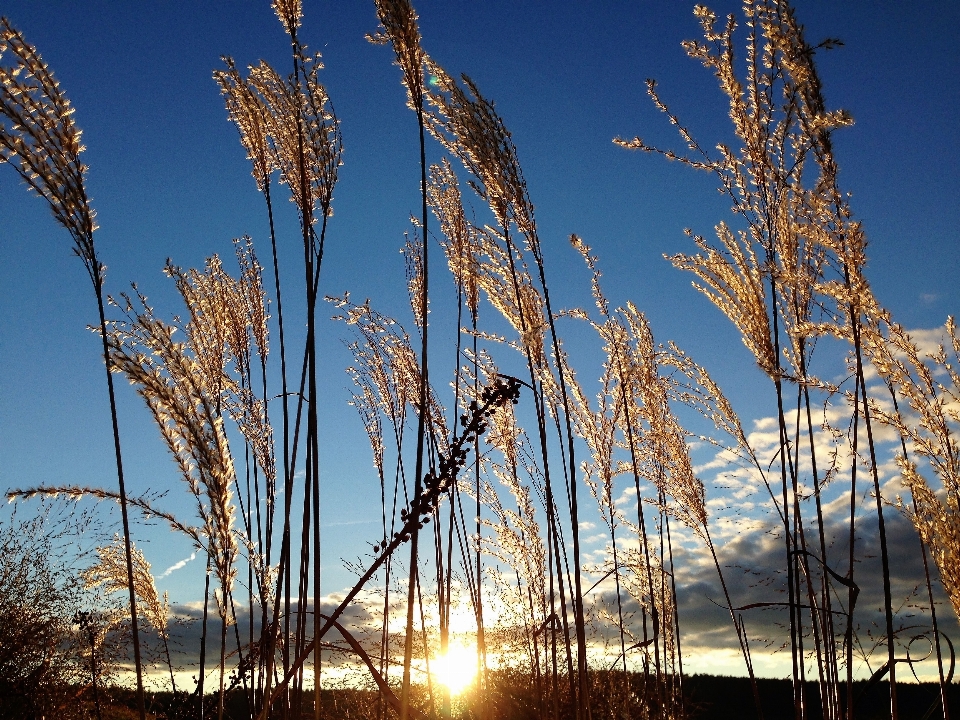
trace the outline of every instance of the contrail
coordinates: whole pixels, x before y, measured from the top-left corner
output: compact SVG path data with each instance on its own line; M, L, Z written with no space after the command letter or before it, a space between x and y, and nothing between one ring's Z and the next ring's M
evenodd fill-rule
M175 571L181 569L189 562L196 558L196 554L197 553L193 552L190 557L180 561L176 563L168 568L161 574L156 579L161 579L166 577Z
M329 528L330 527L349 526L353 525L366 524L377 522L374 518L373 520L362 520L348 521L328 523L321 523L321 527Z

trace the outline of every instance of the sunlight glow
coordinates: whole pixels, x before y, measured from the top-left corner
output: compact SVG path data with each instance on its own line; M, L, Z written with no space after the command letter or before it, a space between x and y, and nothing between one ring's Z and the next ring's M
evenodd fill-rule
M473 681L477 672L477 659L476 650L459 645L451 645L445 655L439 656L431 662L431 673L435 679L444 685L452 695L457 695L464 691Z

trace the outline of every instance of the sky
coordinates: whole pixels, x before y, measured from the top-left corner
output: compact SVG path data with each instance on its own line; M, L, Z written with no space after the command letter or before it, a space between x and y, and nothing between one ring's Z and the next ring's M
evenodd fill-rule
M566 239L575 232L594 248L612 303L632 301L646 313L659 340L674 340L710 369L741 413L762 434L772 398L757 390L760 374L734 329L662 256L691 249L684 227L706 236L730 211L711 178L665 160L623 150L610 140L638 135L651 144L680 149L682 144L645 95L645 79L656 78L662 96L708 148L730 136L726 108L710 72L685 56L679 41L699 36L691 4L665 0L583 2L417 2L424 47L450 74L467 73L496 105L513 137L536 212L554 304L559 307L589 306L589 275ZM88 186L100 227L95 237L112 295L136 282L162 316L183 312L171 282L160 273L168 257L182 267L198 267L214 252L230 260L233 238L250 234L266 259L267 215L211 74L228 54L242 67L264 58L281 70L289 64L286 38L267 3L141 3L5 0L2 12L40 51L74 105L87 150ZM960 47L956 42L960 6L946 2L842 3L811 0L796 3L810 41L839 36L845 46L816 55L829 107L849 110L857 124L835 135L841 182L870 240L868 276L881 302L909 329L932 330L960 307L960 140ZM97 319L93 296L68 237L10 168L0 168L0 488L69 484L112 486L115 477L107 405L97 339L86 327ZM341 122L345 148L321 278L321 293L367 299L411 328L400 246L419 203L418 135L390 49L369 44L363 36L378 29L372 2L307 2L301 38L326 64L321 74ZM362 426L349 401L347 329L325 320L320 331L323 570L325 593L344 590L353 577L339 561L357 559L377 537L378 487ZM168 491L165 507L190 512L174 468L135 391L121 382L118 394L128 493ZM197 602L203 569L187 541L172 540L163 529L137 524L133 533L175 603ZM685 605L695 646L730 647L731 633L707 598L717 598L712 577L692 558ZM290 285L300 280L296 217L291 206L280 210L281 272ZM769 536L732 537L730 552L759 566L777 561ZM566 337L585 379L599 375L598 354L588 346L583 329L571 328ZM728 651L690 667L739 673ZM454 297L453 285L444 279L433 298ZM440 328L434 348L442 353L452 334ZM893 529L909 542L909 526L895 520ZM736 3L714 5L719 14L736 10ZM775 656L767 673L781 672Z

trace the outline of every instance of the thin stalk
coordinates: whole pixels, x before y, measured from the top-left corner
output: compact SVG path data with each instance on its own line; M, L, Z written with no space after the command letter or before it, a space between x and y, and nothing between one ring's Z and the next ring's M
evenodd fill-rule
M629 441L633 474L638 501L637 511L642 540L652 621L653 627L653 640L655 648L655 667L658 695L661 679L661 670L659 662L659 614L654 603L652 572L650 561L649 545L643 508L643 501L639 481L639 473L633 436L632 423L627 415ZM644 693L648 692L649 668L649 662L646 647L649 642L646 610L641 602L643 621L644 659L643 663L644 671Z
M809 441L818 529L820 556L823 567L821 571L822 585L821 591L822 595L821 622L823 629L823 640L826 653L827 677L826 690L828 694L824 699L824 712L830 711L834 716L839 717L838 676L830 581L829 574L826 570L828 563L820 481L818 470L811 411L811 405L808 385L805 381L802 385L806 415L807 432ZM806 380L806 361L801 344L801 377Z
M286 360L281 288L279 272L276 237L270 189L269 183L265 183L264 193L268 214L270 233L277 307L277 317L279 337L281 366L281 393L283 424L283 456L284 478L289 475L290 460L289 443L289 413ZM268 493L268 506L265 553L266 557L266 564L270 565L272 544L274 508L274 496ZM268 397L264 389L264 398Z
M524 343L524 351L527 363L531 387L535 389L534 397L537 419L541 458L543 466L549 532L556 536L556 525L555 504L549 467L545 419L545 402L542 392L542 385L537 382L534 360L529 348ZM575 683L566 608L567 607L559 555L559 544L554 536L555 558L562 612L562 620L567 653L571 700L577 710L577 718L581 717L577 697L577 689L584 690L580 683ZM502 231L506 248L521 327L521 333L524 337L527 332L527 322L525 317L519 285L519 278L516 268L512 244L507 226L502 226Z
M821 640L821 627L822 615L816 601L816 595L809 567L805 532L800 510L800 497L798 481L794 483L794 511L796 534L800 542L800 549L796 558L798 587L800 578L805 580L807 595L811 616L811 628L813 633L818 673L818 684L821 700L821 713L829 714L829 704L827 696L827 681L824 656ZM801 414L803 399L803 387L801 382L797 389L797 401L796 424L794 435L793 473L795 478L800 464ZM801 644L801 669L805 674L805 664ZM814 459L812 467L817 468ZM816 478L814 482L816 488Z
M169 646L168 631L166 629L160 633L162 641L163 641L165 654L171 681L171 687L172 691L175 696L177 692Z
M619 566L616 541L613 499L612 500L612 493L609 499L610 525L612 551L616 592L618 616L618 624L623 672L627 673L623 614L621 598L621 591L619 573Z
M311 465L313 479L312 486L313 524L313 621L314 639L316 642L319 625L321 581L320 536L320 494L318 421L316 407L318 396L316 364L316 354L314 350L311 355L310 381L311 413L308 419L312 426ZM321 707L321 651L317 642L314 654L314 719L319 720ZM313 301L315 305L317 287L313 288Z
M449 630L451 601L452 567L453 535L454 531L455 515L454 501L451 492L449 514L446 565L446 576L441 581L441 587L444 587L444 601L441 605L441 654L445 657L449 646ZM442 715L447 719L451 714L451 700L449 688L445 687L443 696ZM436 530L439 540L442 544L442 537L440 533L440 523L436 522ZM438 542L438 550L442 551L442 548ZM442 552L438 553L442 560Z
M247 670L244 666L244 658L243 649L240 637L239 625L234 600L231 592L230 599L230 609L236 642L237 642L238 666L238 671L245 695L248 702L248 712L252 715L254 712L254 695L252 687L248 688L246 677ZM249 669L252 677L252 664ZM251 654L253 649L251 644L250 648Z
M95 708L98 720L102 720L97 677L96 650L95 634L93 624L94 620L94 616L93 612L78 612L76 617L80 620L81 630L86 629L88 637L90 641L91 653L91 674L94 696Z
M676 649L676 653L679 669L678 686L678 693L680 708L679 717L686 717L684 705L682 653L679 616L672 545L672 540L670 530L669 516L665 518L666 524L668 557L669 555L671 588L674 611L674 622Z
M321 711L321 653L317 634L320 620L319 614L321 590L320 526L319 463L318 390L317 379L315 311L319 287L319 276L324 254L325 238L327 227L328 209L325 202L322 206L323 217L318 247L316 253L316 266L312 274L309 297L310 309L308 317L310 324L308 332L310 345L309 362L309 391L310 403L308 415L308 425L309 465L312 477L313 531L313 623L315 651L314 656L314 719L319 720ZM311 255L311 266L314 259Z
M565 589L571 587L569 561L564 538L562 525L556 520L553 530L556 536L555 540L558 550L556 561L558 565L558 588L560 592L564 641L568 667L572 683L575 677L573 673L572 660L573 656L571 651L570 638ZM566 580L566 585L564 585L564 574L561 574L561 568L559 564L562 559ZM554 507L555 519L558 508ZM542 384L540 390L542 398Z
M436 717L435 699L433 689L432 676L430 672L430 657L426 627L425 622L425 615L422 596L422 587L418 580L417 587L417 595L423 642L425 669L431 712L431 717L435 719Z
M789 441L786 426L780 360L779 316L776 305L776 282L771 272L770 279L771 301L773 305L772 315L773 329L773 349L776 362L773 379L776 391L779 435L779 450L781 474L785 548L786 554L790 623L794 712L796 720L802 720L805 716L803 688L800 676L800 667L802 660L798 655L800 642L797 618L797 591L795 586L793 533L790 523L790 507L788 499L788 479ZM768 251L768 262L773 263L772 251Z
M943 667L943 661L939 630L928 562L925 543L919 538L929 602L931 613L931 621L937 658L941 703L944 720L949 720L949 708L947 700L947 693ZM896 392L891 384L887 384L892 398L896 417L900 418L900 414ZM904 458L908 460L908 453L904 436L901 432L901 446ZM915 514L918 510L915 497L911 494L912 507Z
M479 436L474 441L474 463L475 489L477 497L477 532L478 536L477 555L477 589L476 593L477 601L477 629L478 663L483 674L481 679L483 683L483 688L487 687L486 643L485 639L482 609L482 571L480 541L480 476L481 472L479 442ZM474 397L479 396L479 375L477 361L478 354L477 339L477 332L478 312L474 311L471 315L473 332L472 336L474 372ZM484 695L481 699L481 710L486 711L486 698Z
M309 569L311 551L310 540L311 524L313 520L311 513L311 487L313 480L308 474L305 478L301 529L301 546L296 619L294 654L299 656L305 643L308 610L306 606L306 602L309 590ZM294 687L294 717L301 717L303 672L302 668L297 675ZM306 465L310 467L312 458L312 446L309 440L309 430L308 435Z
M544 472L549 531L553 535L554 551L553 557L556 568L556 581L560 599L560 620L562 627L568 670L568 678L570 685L570 698L579 715L578 691L583 690L578 674L574 671L567 612L567 603L561 558L562 549L557 517L557 508L549 471L545 427L545 412L542 385L536 383L537 391L534 395L540 438L541 454L544 466ZM531 380L535 382L532 364L528 359L531 375Z
M665 510L666 507L665 496L661 491L661 502L660 515L658 525L658 532L660 544L660 575L661 579L660 584L660 605L662 609L666 609L666 584L664 574L665 566L665 542L664 531L665 519L667 514ZM663 665L665 671L669 665L667 654L668 650L668 644L665 640L662 646L663 650Z
M704 525L704 532L711 555L715 565L730 615L736 631L751 683L758 719L763 720L762 706L760 700L759 692L754 673L752 663L746 643L746 635L744 627L737 618L729 593L709 531L708 526Z
M888 552L880 486L871 418L863 370L859 310L855 316L851 305L851 321L853 328L857 375L860 381L859 386L862 399L864 423L867 433L868 444L877 510L883 580L888 657L891 718L897 720L899 716L896 683L896 670L891 589Z
M801 511L798 473L800 445L799 441L800 431L800 391L798 387L798 398L795 429L793 441L793 453L785 452L784 454L789 461L788 470L792 483L792 493L794 509L793 522L793 547L797 548L799 538L799 549L795 550L791 570L794 576L794 584L796 595L797 643L800 675L801 717L806 718L806 669L803 639L803 629L801 595L802 578L806 581L817 653L819 657L818 631L815 620L816 605L807 565L806 544Z
M246 512L241 508L244 518L247 543L247 559L248 571L247 575L249 620L249 647L253 649L254 637L253 623L254 609L254 565L251 548L253 544L252 531L252 500L250 482L250 446L245 437L244 448L244 459L247 497ZM256 494L257 504L257 514L259 522L259 490ZM259 585L259 576L257 580ZM262 600L262 592L260 595Z
M110 355L107 337L102 284L104 268L97 259L93 257L93 265L91 275L96 296L108 391L120 500L126 562L134 656L137 681L137 703L140 720L145 720L144 694L136 596L134 586L131 544L118 421Z
M454 498L457 504L457 515L455 519L455 528L461 556L462 565L472 608L476 619L477 602L476 598L479 592L476 579L473 574L473 569L467 534L467 525L464 514L461 494L458 489L454 487Z
M556 634L556 623L554 571L553 559L555 554L554 535L551 531L552 526L548 526L547 538L548 542L548 553L547 564L549 572L549 599L551 612L543 627L545 631L549 628L551 640L550 645L551 673L554 720L558 720L559 714L558 664ZM568 652L568 663L571 657Z
M220 654L219 690L218 703L218 720L223 720L224 706L225 665L226 659L226 634L227 622L225 608L221 607L221 631ZM221 601L224 606L227 601L225 595Z
M411 93L417 96L416 111L419 135L421 182L421 221L424 240L422 244L423 255L420 304L420 313L422 318L421 339L421 374L414 487L414 497L419 498L422 491L422 477L424 465L426 418L429 408L428 396L429 386L428 351L428 289L429 279L427 169L425 153L425 125L422 92L416 94L411 88ZM407 720L409 713L410 685L410 665L412 657L414 596L418 570L418 527L414 526L411 536L406 628L404 651L404 666L402 683L400 720Z
M538 250L534 254L544 296L544 300L553 349L557 365L568 443L569 466L568 489L570 500L571 530L573 542L574 568L574 608L578 649L577 653L579 689L582 700L578 707L578 718L589 720L591 715L590 710L587 660L586 653L585 623L582 592L578 510L574 437L571 424L568 395L563 367L564 361L559 345L542 258Z
M434 529L437 556L438 582L438 602L440 614L440 637L441 655L445 657L449 646L449 626L452 597L452 558L455 515L454 496L455 488L451 488L449 495L448 537L446 563L443 557L443 540L439 518L439 510L436 514L436 523ZM460 388L461 384L460 359L462 336L462 316L464 301L464 289L462 275L458 272L456 277L457 281L457 333L454 370L454 409L460 408ZM451 713L451 700L449 688L444 687L442 700L441 713L444 718L449 718ZM477 393L476 359L474 355L474 392ZM477 494L479 506L479 472L477 478ZM475 460L479 462L479 453Z
M539 644L536 631L532 633L528 632L528 640L532 650L532 666L534 670L534 690L536 694L538 717L543 719L543 694ZM527 598L530 615L531 629L536 628L537 624L532 590L528 581L527 592ZM516 462L510 460L511 472L515 483L519 486L519 481ZM527 578L534 578L528 555L525 560ZM521 584L519 571L517 571L518 592L522 598ZM523 518L523 510L518 500L518 518ZM521 543L526 547L525 533L521 527Z
M199 717L204 718L204 691L205 663L207 632L209 597L210 571L210 555L208 551L207 556L205 579L204 604L203 610L202 627L202 634L201 639L197 691L199 702Z
M403 463L402 452L405 421L405 413L401 410L400 418L395 415L391 404L390 417L392 427L397 459L394 475L394 485L389 533L384 534L383 541L385 545L388 537L392 537L396 528L397 510L397 505L401 480L406 504L407 500L407 483ZM391 582L393 565L393 556L386 560L385 573L384 614L382 629L381 654L382 674L386 683L389 679L389 646L390 642L389 629L390 586ZM381 701L381 711L386 711Z
M290 452L290 431L285 342L281 287L280 281L276 238L269 178L263 183L269 223L276 297L281 367L281 382L283 466L285 492L289 493L292 487ZM268 488L265 548L265 567L271 567L272 553L273 526L275 509L275 489ZM265 677L270 671L272 660L268 661L264 653L260 653L261 680L258 685L266 681ZM267 602L262 603L261 636L268 632L267 613ZM276 632L273 632L268 642L264 642L266 638L261 637L261 648L267 643L272 658ZM264 374L264 398L266 402L266 380Z
M659 620L653 593L652 569L650 563L649 545L643 508L643 501L639 480L640 476L633 425L625 385L621 380L620 384L621 400L624 406L624 417L626 421L627 438L631 459L631 466L637 497L638 524L641 531L653 625L655 653L655 662L658 698L662 701L660 694L661 680L661 670L659 660ZM641 601L643 625L644 657L643 663L644 675L644 694L648 693L649 663L646 651L649 642L646 610ZM614 345L618 367L618 373L621 379L625 378L623 367L618 345Z
M857 493L856 488L856 480L858 463L859 431L859 423L860 415L859 408L860 394L859 387L861 379L858 373L855 379L854 404L852 420L853 426L852 431L851 452L852 456L851 467L850 505L849 526L848 579L850 583L848 590L847 623L845 631L847 700L846 707L847 720L854 720L853 659L853 606L855 601L854 578L855 548L855 517Z
M477 642L478 664L478 690L487 686L487 656L484 630L482 592L483 582L481 547L482 529L481 518L480 476L477 472L475 476L476 484L476 565L477 587ZM475 441L475 457L479 459L479 437ZM481 703L481 716L486 717L486 703Z

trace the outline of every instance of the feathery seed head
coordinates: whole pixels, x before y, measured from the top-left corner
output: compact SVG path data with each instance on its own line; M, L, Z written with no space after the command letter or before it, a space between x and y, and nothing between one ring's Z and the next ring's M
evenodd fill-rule
M220 86L229 117L239 131L241 143L246 151L248 160L252 162L252 174L260 191L265 192L271 175L278 165L275 148L271 144L268 132L267 119L268 109L261 98L241 76L231 57L223 57L227 70L214 72L213 77Z
M74 241L74 251L82 260L93 283L99 286L103 281L104 267L98 262L94 248L95 214L89 202L85 187L86 166L79 157L84 148L80 142L81 132L72 118L73 108L39 54L5 18L0 18L0 162L9 162L32 191L47 201L55 218L70 234ZM2 62L8 54L13 63L9 66Z
M478 236L479 230L466 220L457 178L446 157L441 164L431 166L428 193L429 202L440 223L443 236L441 243L447 256L449 266L458 284L463 290L468 308L475 319L479 308L479 255L481 248Z
M435 109L428 117L428 128L438 141L460 160L479 184L473 187L489 205L502 231L507 233L513 223L523 236L528 249L540 263L540 249L533 209L511 136L492 103L483 97L474 83L466 76L462 76L462 85L449 76L440 66L428 59L427 66L430 73L437 78L436 91L428 93L430 102Z
M97 548L98 562L81 572L86 588L101 586L109 593L128 591L128 575L126 561L126 548L122 538L116 535L112 544ZM149 563L139 549L131 543L130 551L132 564L134 591L143 604L146 616L151 624L161 635L165 635L170 607L165 593L162 599L158 595Z
M319 71L322 67L319 55L310 57L300 54L297 62L301 69L299 85L293 78L284 78L264 61L251 68L246 82L257 103L263 107L266 130L284 184L290 189L292 200L298 207L304 220L312 225L320 218L332 214L333 191L341 164L342 142L338 119L333 111L327 92L319 80Z
M285 30L294 39L296 35L296 30L300 27L302 20L302 0L273 0L271 4L278 18L282 24Z
M390 42L394 50L396 63L402 70L402 81L407 91L408 103L410 107L418 112L422 110L424 93L424 65L426 56L421 46L421 40L417 22L417 15L409 0L375 0L377 15L383 29L383 33L367 38L378 44Z

